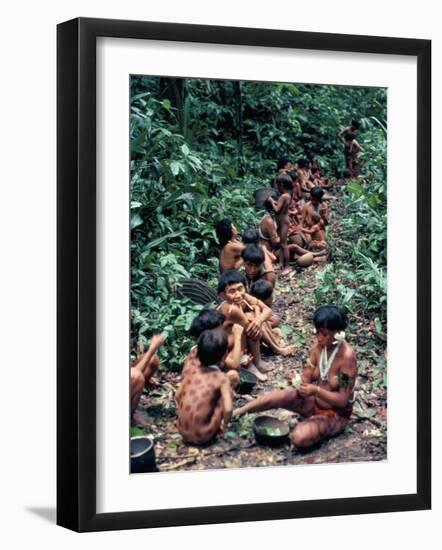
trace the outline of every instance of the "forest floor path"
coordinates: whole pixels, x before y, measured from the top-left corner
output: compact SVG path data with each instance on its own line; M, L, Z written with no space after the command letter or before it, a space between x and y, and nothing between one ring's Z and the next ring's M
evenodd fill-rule
M212 443L202 447L184 444L175 424L176 416L174 389L179 381L179 375L160 367L158 385L142 397L134 418L135 425L144 433L154 437L157 465L160 471L198 470L308 464L378 461L387 459L387 396L385 379L378 375L380 371L385 372L386 351L384 342L378 339L372 322L362 315L352 316L348 332L348 340L356 350L358 365L357 393L352 416L349 424L342 433L307 451L294 449L289 440L279 447L267 447L256 443L252 425L257 414L269 414L287 422L292 429L300 419L299 415L281 409L234 418L223 436L219 437ZM267 382L256 384L252 398L273 390L289 387L288 374L292 369L301 370L314 343L312 319L315 306L314 288L318 283L316 276L324 265L314 265L299 272L294 271L283 277L279 277L276 287L273 309L279 318L288 343L297 343L297 351L290 357L270 355L263 358L274 365ZM343 213L335 206L330 229L339 239L340 223ZM238 396L235 401L235 408L246 403L244 396Z

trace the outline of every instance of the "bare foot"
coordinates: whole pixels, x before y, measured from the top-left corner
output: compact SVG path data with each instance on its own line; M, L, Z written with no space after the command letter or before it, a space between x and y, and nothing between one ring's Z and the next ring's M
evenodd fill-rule
M294 344L290 345L289 345L281 349L280 354L283 356L287 356L293 354L296 350L297 346Z
M247 370L256 376L258 380L262 382L267 381L267 377L266 375L261 373L254 364L249 364L247 368Z
M262 361L261 361L258 367L257 367L260 372L265 373L270 371L273 370L273 365L274 364Z
M281 329L277 328L273 328L272 331L275 337L275 339L278 345L282 346L280 347L285 347L284 338Z

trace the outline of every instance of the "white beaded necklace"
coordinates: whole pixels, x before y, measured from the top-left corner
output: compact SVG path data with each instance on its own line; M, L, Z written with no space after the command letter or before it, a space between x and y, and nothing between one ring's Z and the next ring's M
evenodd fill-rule
M321 350L319 362L319 367L321 380L327 380L329 371L340 347L341 342L338 342L335 348L331 354L329 359L328 357L327 348L325 347Z

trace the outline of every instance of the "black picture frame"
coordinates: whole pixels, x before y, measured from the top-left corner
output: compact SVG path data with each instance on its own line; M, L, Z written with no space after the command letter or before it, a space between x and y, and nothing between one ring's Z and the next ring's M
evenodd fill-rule
M57 301L58 337L57 402L57 524L79 532L309 517L419 510L431 508L431 328L430 324L431 230L430 172L431 158L431 40L330 34L262 29L81 18L58 24L57 99L58 260L57 269L58 284ZM417 493L368 497L202 507L97 514L96 509L96 270L96 38L107 37L253 46L413 56L417 59L417 243Z

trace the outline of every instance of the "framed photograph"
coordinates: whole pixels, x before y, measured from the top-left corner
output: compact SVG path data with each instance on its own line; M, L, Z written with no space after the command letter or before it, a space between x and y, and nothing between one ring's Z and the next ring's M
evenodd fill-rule
M81 18L58 25L58 415L57 524L79 532L430 509L431 503L430 211L430 86L431 42L426 40Z

